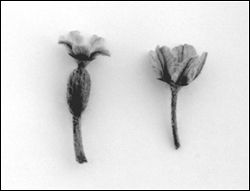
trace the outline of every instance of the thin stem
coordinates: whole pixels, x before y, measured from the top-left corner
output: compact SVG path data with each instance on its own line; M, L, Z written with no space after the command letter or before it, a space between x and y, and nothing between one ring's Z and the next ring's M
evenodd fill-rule
M178 87L172 86L171 87L172 96L171 101L171 117L172 127L173 137L176 150L177 149L180 147L179 139L178 134L176 114L177 101Z
M87 161L85 154L83 150L82 140L80 124L80 117L73 116L73 127L74 141L74 145L76 161L80 163L88 162Z

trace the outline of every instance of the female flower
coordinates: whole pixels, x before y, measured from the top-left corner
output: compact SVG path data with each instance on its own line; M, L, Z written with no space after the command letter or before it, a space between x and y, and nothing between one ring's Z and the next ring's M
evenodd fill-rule
M103 55L110 56L109 52L104 46L104 39L95 35L91 36L90 40L82 37L78 31L71 31L68 35L64 36L59 39L59 44L65 45L68 50L69 55L75 59L78 64L78 68L73 71L70 76L68 81L67 96L67 100L69 107L70 111L73 116L73 126L74 140L74 144L76 159L79 163L87 162L87 160L83 150L81 133L80 122L81 113L84 111L87 105L90 91L91 83L90 77L88 72L86 68L90 61L94 60L98 55Z

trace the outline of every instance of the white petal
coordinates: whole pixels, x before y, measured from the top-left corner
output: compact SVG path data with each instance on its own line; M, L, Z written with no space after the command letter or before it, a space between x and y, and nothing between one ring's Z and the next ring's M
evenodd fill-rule
M110 54L109 50L106 49L102 47L101 48L95 49L95 51L90 53L90 59L94 59L99 55L110 56Z
M81 45L83 42L83 38L80 33L79 31L71 31L68 35L68 40L72 42L72 44L77 45Z
M90 39L90 45L93 46L98 46L98 44L103 44L104 42L104 38L100 37L96 35L92 35Z
M105 50L105 51L101 51L104 52L108 52L110 51L106 50L105 45L105 43L104 38L100 37L96 35L92 35L92 36L89 41L90 51L92 53L93 53L100 50ZM107 55L109 55L108 53Z

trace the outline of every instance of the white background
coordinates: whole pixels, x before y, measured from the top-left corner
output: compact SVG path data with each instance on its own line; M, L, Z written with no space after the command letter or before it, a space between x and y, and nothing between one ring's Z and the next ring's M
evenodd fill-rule
M87 2L33 3L1 2L1 10L1 55L1 95L2 111L1 132L1 189L248 189L249 181L249 29L249 2L219 2L215 3L187 2L143 2L139 3L127 2ZM88 66L92 81L92 88L88 106L82 117L83 140L89 163L82 165L77 164L74 160L72 123L65 99L67 78L76 65L66 52L65 48L57 44L59 36L76 29L89 34L94 33L104 37L111 52L111 57L100 57ZM154 49L157 44L172 47L182 43L189 43L195 46L198 52L208 51L208 59L200 76L191 84L180 91L178 99L178 124L182 147L177 151L173 148L170 120L170 91L167 85L157 80L147 55L148 51Z

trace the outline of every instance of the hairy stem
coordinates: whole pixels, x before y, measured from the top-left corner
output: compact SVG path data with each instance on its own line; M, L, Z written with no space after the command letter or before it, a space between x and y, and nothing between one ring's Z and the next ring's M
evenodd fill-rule
M73 116L73 127L74 141L74 145L76 160L77 162L82 163L87 162L87 160L83 149L82 140L80 124L80 117Z
M172 97L171 100L171 117L172 127L173 137L176 150L177 149L180 147L179 139L178 134L176 114L177 101L178 87L171 86Z

